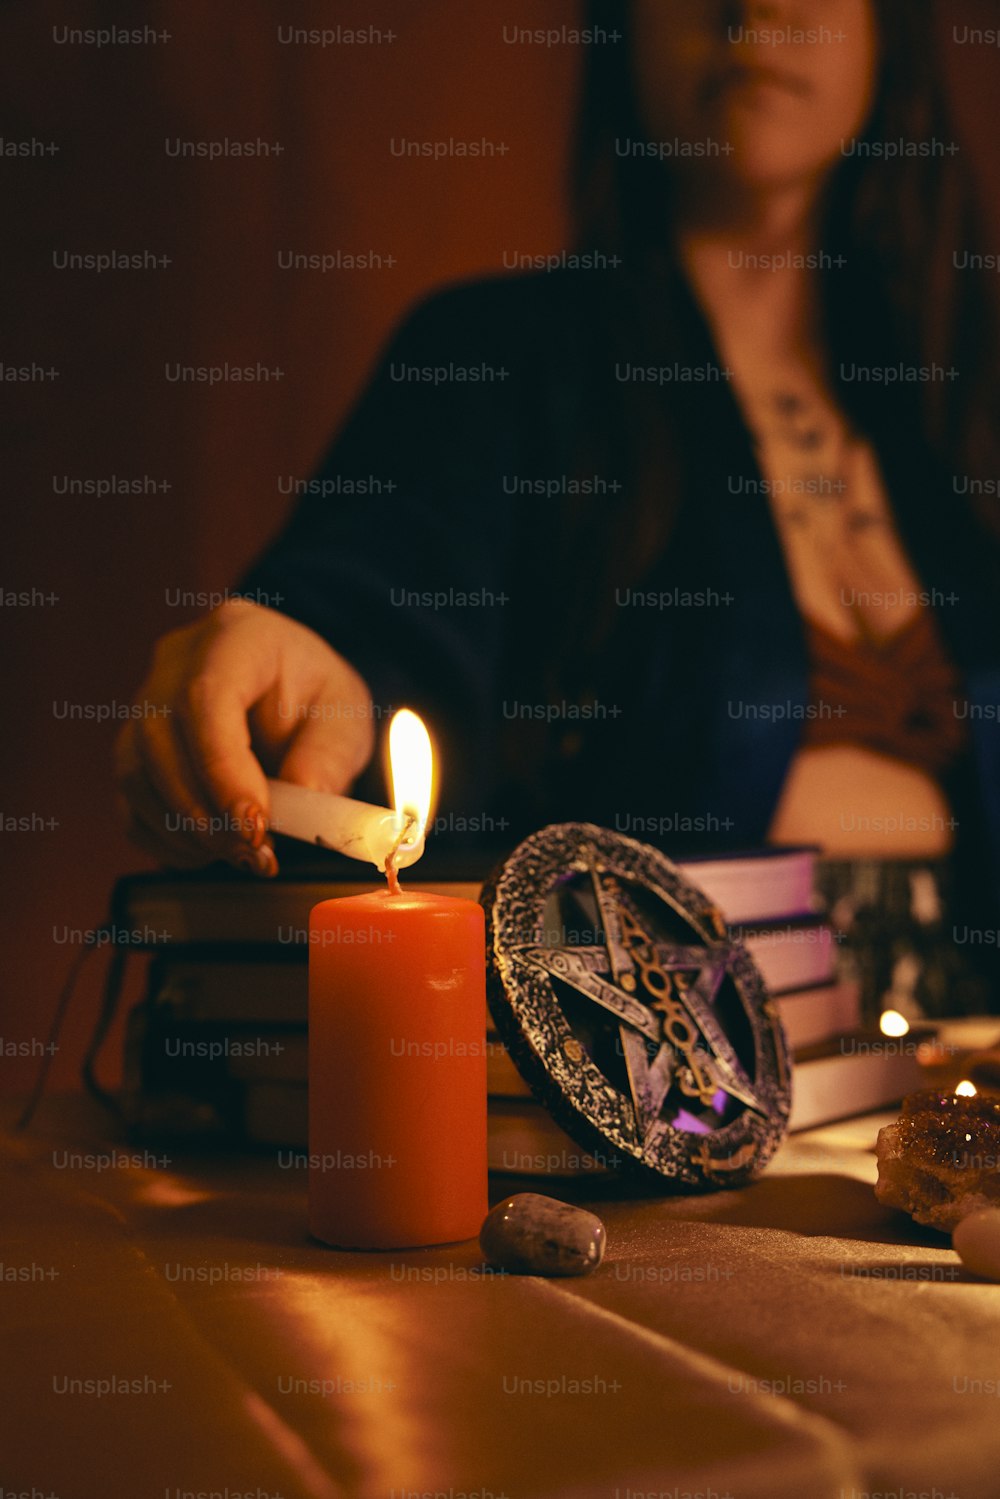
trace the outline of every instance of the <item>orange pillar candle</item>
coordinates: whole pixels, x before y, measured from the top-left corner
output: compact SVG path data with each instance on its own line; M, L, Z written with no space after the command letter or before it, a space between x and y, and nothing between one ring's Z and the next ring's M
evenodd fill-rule
M310 917L309 1084L309 1223L314 1236L335 1246L374 1249L404 1248L476 1237L487 1210L485 1027L485 923L482 909L474 902L401 889L398 894L383 890L321 902Z
M487 1209L485 1003L485 916L477 903L398 887L391 867L389 888L322 902L311 911L309 954L309 1227L316 1238L342 1248L392 1249L455 1241L477 1236ZM396 810L424 831L431 797L430 749L423 726L409 713L410 741L390 727L390 748Z

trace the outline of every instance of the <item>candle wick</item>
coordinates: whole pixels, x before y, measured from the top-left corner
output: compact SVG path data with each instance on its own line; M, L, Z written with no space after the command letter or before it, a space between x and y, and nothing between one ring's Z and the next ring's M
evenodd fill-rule
M406 813L404 826L399 836L386 858L384 867L391 895L400 894L400 888L396 866L396 861L400 847L406 842L410 832L416 825L418 820L413 813Z

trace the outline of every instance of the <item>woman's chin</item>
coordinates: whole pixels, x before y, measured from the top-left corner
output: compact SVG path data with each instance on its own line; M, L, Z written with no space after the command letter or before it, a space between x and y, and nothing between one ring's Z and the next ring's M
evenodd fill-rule
M828 157L824 159L815 153L806 153L789 149L789 142L763 139L757 134L750 136L735 132L728 137L733 150L720 161L722 173L735 188L754 191L776 191L796 188L815 189L836 164Z

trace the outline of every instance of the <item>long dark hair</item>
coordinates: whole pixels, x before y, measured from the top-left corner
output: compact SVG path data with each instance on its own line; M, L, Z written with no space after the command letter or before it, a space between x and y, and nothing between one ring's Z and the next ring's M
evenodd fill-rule
M826 198L825 250L845 257L851 272L821 274L831 369L842 353L855 357L877 337L883 353L914 364L959 368L961 380L922 385L921 438L941 464L963 475L984 476L996 461L998 366L995 306L984 275L953 267L953 250L982 243L971 180L962 149L941 155L846 155L836 170ZM588 46L582 82L571 177L571 201L577 250L619 256L622 270L603 273L593 306L611 351L653 364L670 345L671 291L678 270L671 260L671 174L656 157L617 153L615 140L644 138L630 62L629 7L620 0L587 0L586 25L624 34L619 44ZM598 649L611 626L613 584L641 580L668 543L682 486L681 434L671 429L670 406L654 388L632 382L619 388L591 428L581 470L625 471L622 498L614 505L571 501L561 519L561 574L581 576L587 559L601 552L603 579L590 577L576 604L563 600L565 651L552 654L553 682L567 683L568 661ZM950 141L957 139L946 100L931 0L875 0L881 59L878 92L863 141ZM996 536L999 532L994 501L977 501L981 519ZM864 411L850 411L864 429Z

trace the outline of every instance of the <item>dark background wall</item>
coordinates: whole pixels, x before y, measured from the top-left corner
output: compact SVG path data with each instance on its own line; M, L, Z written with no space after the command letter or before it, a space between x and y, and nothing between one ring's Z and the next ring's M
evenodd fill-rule
M279 492L279 478L308 473L398 315L430 285L501 267L505 251L544 252L565 242L562 167L580 49L506 44L503 26L558 26L576 21L573 0L520 0L509 9L459 0L401 0L385 5L240 0L236 3L51 4L13 0L0 10L0 131L6 143L40 141L42 155L3 156L1 364L59 371L54 377L2 383L4 528L1 589L55 595L58 602L0 608L0 656L6 712L0 797L2 863L0 1036L5 1048L44 1037L59 985L80 944L59 940L100 921L114 877L143 864L115 827L110 769L115 724L65 718L63 705L125 705L141 678L153 638L201 612L170 605L171 595L225 588L279 524L291 501ZM1000 50L949 44L953 24L998 24L997 0L948 0L941 27L963 127L989 206L1000 198L996 103ZM97 1000L102 957L88 963L53 1072L56 1085L72 1085ZM482 137L509 147L491 160L394 158L389 141ZM228 364L282 369L282 379L259 385L170 383L164 366ZM165 144L177 140L262 140L283 149L265 158L176 159ZM394 32L394 40L366 45L282 45L278 28L339 26ZM278 253L377 252L396 264L372 270L280 270ZM167 256L170 265L102 273L57 268L54 256L112 251ZM133 46L60 43L64 28L145 27L170 38ZM158 485L146 494L58 495L63 480L116 477ZM0 1054L0 1086L26 1088L38 1060Z

